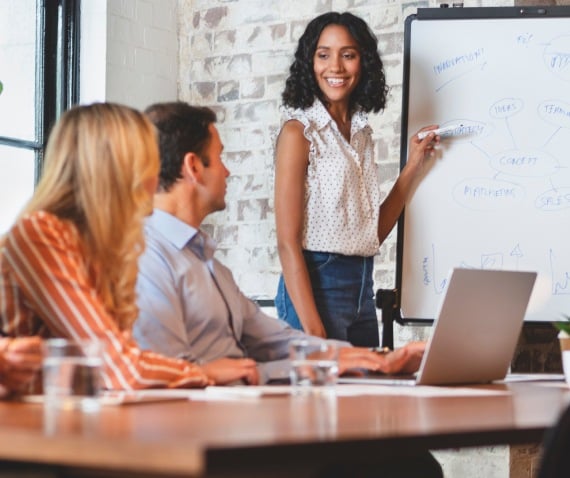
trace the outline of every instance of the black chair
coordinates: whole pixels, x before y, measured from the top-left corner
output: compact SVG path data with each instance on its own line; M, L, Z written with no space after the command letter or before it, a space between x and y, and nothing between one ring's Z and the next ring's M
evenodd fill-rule
M546 433L543 445L543 451L537 478L565 478L570 477L570 406L561 415L556 425Z

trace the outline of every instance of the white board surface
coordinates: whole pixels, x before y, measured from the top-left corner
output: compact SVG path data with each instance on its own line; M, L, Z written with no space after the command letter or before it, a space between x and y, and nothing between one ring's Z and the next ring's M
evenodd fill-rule
M570 18L479 18L446 20L415 20L408 23L409 81L404 87L407 98L407 138L425 124L462 125L453 136L443 139L437 157L405 210L401 256L401 314L404 319L432 319L445 288L449 270L454 267L537 271L539 275L525 321L555 321L570 313Z

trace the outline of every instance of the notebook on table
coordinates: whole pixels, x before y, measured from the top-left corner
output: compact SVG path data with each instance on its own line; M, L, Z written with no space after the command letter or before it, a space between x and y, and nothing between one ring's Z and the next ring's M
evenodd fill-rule
M481 383L504 379L508 371L516 346L536 277L536 272L469 269L456 268L451 271L447 288L436 313L432 331L418 372L412 376L391 376L373 373L362 376L347 376L339 378L338 383L408 385L435 385Z

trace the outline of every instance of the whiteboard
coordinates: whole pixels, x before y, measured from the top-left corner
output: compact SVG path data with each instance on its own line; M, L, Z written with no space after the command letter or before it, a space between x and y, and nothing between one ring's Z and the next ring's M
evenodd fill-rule
M400 312L403 319L432 319L445 290L448 273L452 267L537 271L538 276L525 321L555 321L570 313L570 9L556 8L557 15L550 16L548 11L540 9L539 16L521 15L521 8L499 8L500 18L470 18L470 9L450 9L449 13L425 9L431 16L423 20L420 11L406 21L402 161L407 157L406 138L426 124L459 125L449 137L442 139L438 153L407 205L398 227L398 251L397 286L400 292Z

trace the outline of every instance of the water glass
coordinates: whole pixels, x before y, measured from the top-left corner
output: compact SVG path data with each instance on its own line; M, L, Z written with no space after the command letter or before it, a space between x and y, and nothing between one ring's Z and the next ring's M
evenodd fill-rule
M46 340L44 344L43 377L44 398L46 406L61 409L76 409L88 412L97 411L100 407L99 397L100 391L100 378L102 362L102 343L97 340L85 340L73 341L61 338Z
M336 343L327 341L308 338L291 340L289 347L291 365L290 380L296 394L303 394L311 392L328 392L333 391L338 377L338 348Z

